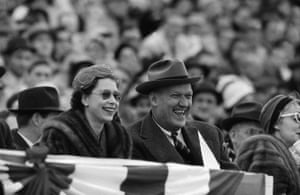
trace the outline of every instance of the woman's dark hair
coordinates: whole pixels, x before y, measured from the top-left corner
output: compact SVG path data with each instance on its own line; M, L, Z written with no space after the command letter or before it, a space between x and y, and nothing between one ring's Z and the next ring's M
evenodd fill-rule
M91 66L95 64L93 61L89 60L80 60L82 61L71 62L69 66L69 86L72 86L72 82L77 73L83 68L85 68Z

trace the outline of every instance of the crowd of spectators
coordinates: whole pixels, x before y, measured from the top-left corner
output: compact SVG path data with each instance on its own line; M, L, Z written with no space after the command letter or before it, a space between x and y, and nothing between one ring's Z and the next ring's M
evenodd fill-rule
M149 65L156 60L164 58L174 58L184 61L190 74L194 76L202 76L202 81L209 82L210 91L220 94L212 107L212 111L204 111L211 122L218 125L218 121L228 117L234 105L245 100L254 100L263 104L271 97L278 93L289 94L300 90L300 60L299 56L300 48L300 8L297 1L263 0L150 0L15 0L1 2L0 47L1 52L0 63L7 71L1 79L0 101L1 117L7 120L12 129L16 125L11 116L6 110L16 107L16 94L21 90L31 87L45 84L55 86L59 90L60 100L64 110L70 108L71 82L79 69L95 64L107 64L112 67L120 81L120 89L122 93L119 115L124 126L131 124L146 114L150 107L147 99L135 91L135 86L146 79L145 73ZM199 86L194 87L198 89L199 94Z

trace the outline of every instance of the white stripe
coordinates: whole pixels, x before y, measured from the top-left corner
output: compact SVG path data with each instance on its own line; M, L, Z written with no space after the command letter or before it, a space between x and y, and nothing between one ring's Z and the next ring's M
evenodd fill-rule
M84 194L95 195L101 194L114 195L125 194L120 191L120 186L122 182L126 179L127 175L127 167L115 167L101 166L81 165L76 165L75 172L69 177L73 179L71 186L80 192L84 192Z
M163 164L161 163L153 162L149 161L135 160L121 159L101 158L97 158L83 157L67 155L47 155L46 162L49 163L54 163L73 164L79 165L81 164L88 165L107 166L127 166L125 165L132 166L157 166Z
M203 168L204 167L195 166L177 165L179 164L168 163L167 165L169 171L165 186L165 195L204 195L208 193L209 191L209 182L210 178L209 169Z
M2 184L3 184L4 192L5 195L11 195L15 194L15 193L23 188L23 184L19 182L15 182L15 183L8 179L6 180L1 180Z
M198 130L198 134L200 145L201 151L204 167L206 167L212 169L220 169L220 166L215 157L213 153L210 149L206 142L199 131Z
M273 177L271 176L265 175L265 195L273 195Z

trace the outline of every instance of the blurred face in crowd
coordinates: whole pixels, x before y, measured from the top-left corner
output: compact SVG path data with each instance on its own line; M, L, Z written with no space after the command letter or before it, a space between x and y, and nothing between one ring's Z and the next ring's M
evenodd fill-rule
M236 62L239 64L236 64L239 70L240 74L245 76L251 80L255 80L261 78L262 74L263 76L264 68L264 64L265 60L264 58L257 55L254 54L256 53L249 53L247 54L243 54L240 59Z
M271 43L273 43L283 38L286 29L286 25L285 21L278 19L273 19L275 20L270 20L267 24L264 32L264 36L267 41Z
M33 87L37 85L38 84L49 81L53 78L53 71L52 67L48 64L46 63L42 63L42 62L39 64L35 64L34 67L32 67L28 74L28 85L31 87Z
M58 57L67 55L72 49L72 35L69 31L65 30L61 30L56 33L55 51Z
M142 118L147 114L148 114L148 113L150 109L150 102L148 98L149 97L141 97L137 102L135 108L134 108L136 112L137 119L141 119Z
M73 13L69 12L64 12L59 15L59 21L58 19L59 26L67 27L68 31L73 32L78 32L79 27L79 23L77 15Z
M250 121L243 121L245 122L240 122L233 125L229 131L229 135L231 140L233 144L233 147L235 151L239 151L238 150L243 142L249 137L254 135L263 133L263 130L261 126L258 122Z
M215 95L211 93L207 92L202 92L193 96L193 103L191 109L191 113L194 118L199 120L208 121L213 118L215 113L214 113L217 108L217 99Z
M172 40L176 39L177 36L182 33L185 21L184 20L181 16L173 15L172 15L168 17L166 22L165 27L166 38Z
M123 70L121 69L116 69L114 73L115 73L115 75L119 81L119 89L121 93L122 95L127 88L131 80L131 78L129 74Z
M105 45L102 40L96 39L91 39L86 46L85 50L88 56L93 60L97 62L100 58L100 60L104 60L106 58L107 54L107 50L105 46Z
M142 67L139 61L138 55L134 48L130 47L124 47L121 51L118 60L123 69L127 70L128 73L129 71L133 75L140 71Z
M192 1L193 0L187 0L183 1L178 1L176 5L175 6L175 12L179 14L180 15L185 16L191 13L192 11L195 7L195 6Z
M274 126L275 129L274 136L280 139L288 145L288 147L292 146L296 141L300 139L300 116L298 116L300 109L299 101L294 100L285 106L285 107L281 112L279 116L279 118L277 122Z
M150 93L150 100L154 119L164 128L170 131L178 130L179 129L186 125L186 121L189 115L189 111L192 104L192 98L193 92L190 84L183 84L181 85L173 86L164 88L160 90L155 91Z
M82 101L85 106L85 113L87 117L95 122L103 124L112 120L119 107L120 95L117 84L115 80L108 78L104 78L106 79L99 79L96 86L93 90L91 94L83 96Z
M50 57L51 57L53 51L54 45L53 41L51 37L48 33L42 33L38 35L32 41L32 45L41 56L49 58Z
M129 7L129 3L128 0L106 0L106 7L112 15L118 18L122 18L121 19L127 16Z
M192 77L199 77L203 79L204 79L205 75L204 72L205 71L200 68L196 67L193 67L189 68L188 66L187 72L188 70L188 74Z
M231 44L233 39L234 39L235 35L234 31L232 29L228 28L226 29L224 29L219 33L218 38L218 45L221 51L226 52L229 50Z
M8 60L8 66L9 68L12 72L14 74L18 77L22 77L23 74L26 73L30 65L31 65L35 58L35 55L29 50L19 49L12 53Z

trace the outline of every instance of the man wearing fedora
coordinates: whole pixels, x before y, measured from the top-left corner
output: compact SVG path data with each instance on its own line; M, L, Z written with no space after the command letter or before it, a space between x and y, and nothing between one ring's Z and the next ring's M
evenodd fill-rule
M134 145L133 152L133 158L151 161L162 162L171 162L196 165L207 166L211 168L236 169L235 165L230 163L223 147L223 141L221 133L219 129L206 123L194 121L188 121L189 112L192 102L192 97L193 93L191 84L198 81L200 77L189 77L187 71L183 62L176 60L171 60L167 59L158 61L150 65L147 73L149 80L137 86L136 90L143 95L148 95L151 106L151 110L145 118L139 121L128 128L132 136Z
M259 103L255 102L242 102L234 106L230 116L229 117L224 119L221 124L222 128L223 129L227 132L229 137L228 142L229 148L231 149L232 153L230 151L230 156L233 160L242 143L250 136L258 134L263 133L263 129L260 123L259 118L262 107L263 106Z
M16 149L23 150L30 148L38 143L42 133L40 128L44 121L51 117L63 111L59 107L59 96L57 91L54 87L46 86L42 86L40 87L35 87L24 90L19 93L18 98L18 109L10 109L10 111L16 114L17 123L19 128L17 129L13 129L12 132L13 141Z

